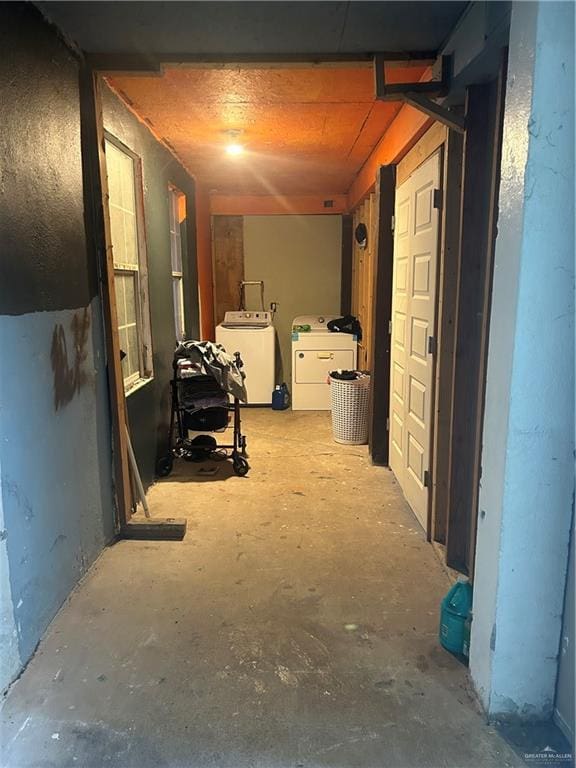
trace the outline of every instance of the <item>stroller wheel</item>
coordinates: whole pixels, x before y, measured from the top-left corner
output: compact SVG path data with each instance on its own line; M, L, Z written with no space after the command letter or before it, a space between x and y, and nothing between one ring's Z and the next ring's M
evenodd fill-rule
M233 467L234 471L237 476L241 477L245 476L248 472L250 468L248 463L244 457L240 456L235 456L233 460Z
M168 455L159 459L157 463L156 469L158 476L163 477L167 477L172 472L173 466L173 459L172 455Z

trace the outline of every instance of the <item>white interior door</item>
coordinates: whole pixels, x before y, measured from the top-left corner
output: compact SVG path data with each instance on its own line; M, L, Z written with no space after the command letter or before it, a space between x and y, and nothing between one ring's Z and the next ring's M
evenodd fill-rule
M390 465L409 503L425 530L427 525L432 417L433 360L436 298L436 280L439 233L439 212L435 205L435 191L440 185L440 156L438 151L422 164L396 191L393 282L390 426Z

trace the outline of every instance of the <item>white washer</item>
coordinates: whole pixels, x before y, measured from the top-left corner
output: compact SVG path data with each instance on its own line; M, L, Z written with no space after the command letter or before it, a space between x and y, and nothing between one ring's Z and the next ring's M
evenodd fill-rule
M293 330L292 337L292 410L330 410L330 390L327 381L329 372L336 369L355 370L357 362L357 340L355 335L329 331L326 324L339 316L297 316L293 322L293 327L309 325L312 330L300 332Z
M222 345L229 354L240 352L244 366L243 370L246 375L245 381L249 405L270 405L275 382L275 331L272 321L272 313L268 311L242 311L226 311L224 321L216 327L216 342Z

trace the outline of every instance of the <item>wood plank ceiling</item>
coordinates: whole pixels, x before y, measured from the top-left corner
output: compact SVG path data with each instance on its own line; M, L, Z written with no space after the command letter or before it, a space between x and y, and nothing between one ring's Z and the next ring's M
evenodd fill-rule
M190 173L216 193L226 195L333 195L346 193L358 172L401 107L399 102L375 102L372 68L364 65L328 66L226 66L216 67L167 66L160 76L112 76L107 80L121 97L173 150ZM386 75L389 82L419 81L425 67L391 67ZM230 131L239 131L237 141L245 147L243 155L230 157L224 149L230 141Z

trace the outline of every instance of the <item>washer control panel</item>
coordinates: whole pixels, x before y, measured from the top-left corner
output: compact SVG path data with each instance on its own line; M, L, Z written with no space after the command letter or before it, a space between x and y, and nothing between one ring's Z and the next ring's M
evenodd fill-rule
M269 311L250 311L241 310L237 311L226 311L222 326L230 328L237 328L248 327L255 328L266 327L272 324L272 313Z

